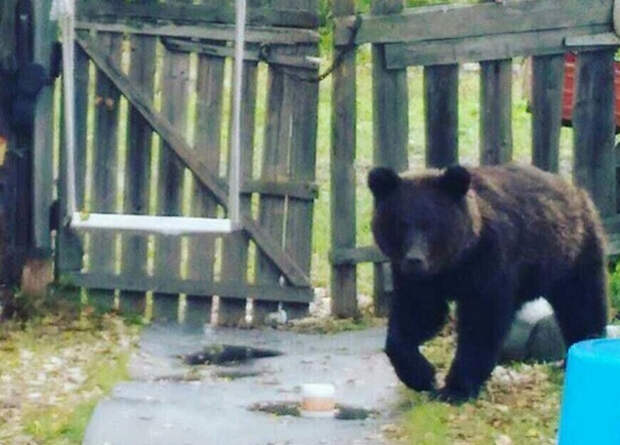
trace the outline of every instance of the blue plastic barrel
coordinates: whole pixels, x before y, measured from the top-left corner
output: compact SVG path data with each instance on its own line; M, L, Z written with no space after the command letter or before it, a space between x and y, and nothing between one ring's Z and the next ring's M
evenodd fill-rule
M620 339L599 339L583 341L575 344L569 349L564 388L559 431L559 445L620 445Z

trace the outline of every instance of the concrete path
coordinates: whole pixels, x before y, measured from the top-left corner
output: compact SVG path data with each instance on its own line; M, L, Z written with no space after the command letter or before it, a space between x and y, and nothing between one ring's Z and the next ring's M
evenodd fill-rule
M313 335L271 330L240 330L208 327L204 332L188 332L176 326L155 326L148 327L143 333L139 352L132 357L130 370L133 381L118 384L109 397L99 403L87 428L84 445L177 445L212 444L232 445L305 444L381 444L386 442L381 433L381 426L391 421L398 398L397 380L382 350L386 331L382 328L328 335ZM337 403L377 410L379 415L363 420L312 419L288 416L279 416L248 410L253 404L271 402L295 402L300 400L300 384L317 382L335 384ZM272 358L259 359L239 366L187 366L178 358L179 354L193 353L213 344L241 345L280 350L284 355ZM239 375L248 375L240 378L231 378Z

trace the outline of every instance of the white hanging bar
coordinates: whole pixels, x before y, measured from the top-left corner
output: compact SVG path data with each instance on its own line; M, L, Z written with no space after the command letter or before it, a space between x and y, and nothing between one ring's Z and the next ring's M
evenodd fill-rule
M172 236L217 233L229 233L235 230L230 219L171 216L133 215L125 214L86 214L74 213L71 219L71 227L77 230L96 231L114 230L138 234L149 234L153 233Z
M62 31L63 57L63 75L66 143L65 147L67 168L66 173L67 190L66 188L69 225L72 229L88 231L104 231L108 230L146 234L157 234L174 236L222 233L229 233L241 229L240 195L241 163L240 130L241 99L243 76L243 58L245 34L246 8L246 0L236 0L235 66L233 96L232 137L230 157L229 175L228 218L203 218L176 216L162 216L119 214L84 213L77 210L75 169L74 108L74 53L75 13L74 0L53 0L51 14L52 20L58 20Z

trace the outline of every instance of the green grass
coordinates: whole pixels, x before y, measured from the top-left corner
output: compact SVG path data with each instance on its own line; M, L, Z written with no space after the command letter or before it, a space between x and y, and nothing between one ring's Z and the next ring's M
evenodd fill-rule
M128 353L124 352L119 354L111 353L107 354L104 361L92 363L87 369L88 378L85 384L80 390L87 392L92 392L99 395L90 398L74 407L60 407L54 411L47 408L35 408L25 413L25 431L30 434L36 439L47 444L81 444L85 430L95 407L100 398L99 394L108 394L117 382L128 380L127 365L129 357Z
M129 379L127 368L130 352L137 339L138 326L112 314L99 314L93 307L76 305L73 296L70 303L63 302L43 316L34 316L27 322L5 321L0 326L0 423L0 443L42 443L54 445L80 444L86 427L96 403L118 382ZM55 299L61 300L56 293Z
M553 444L555 438L560 401L563 373L557 366L540 364L513 364L496 370L477 400L457 405L451 405L431 400L427 395L403 389L403 404L400 408L404 413L395 436L406 443L420 445L466 444L471 445L504 444ZM423 351L437 367L439 379L443 379L449 367L454 349L454 334L448 328L439 336L424 346Z

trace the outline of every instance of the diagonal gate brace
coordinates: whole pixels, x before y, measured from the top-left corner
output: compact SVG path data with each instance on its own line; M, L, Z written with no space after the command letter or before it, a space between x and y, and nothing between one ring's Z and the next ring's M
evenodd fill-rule
M174 128L166 118L156 111L151 100L137 88L132 85L130 80L121 72L97 46L91 38L75 34L75 40L98 67L115 85L131 104L170 147L178 157L204 186L212 193L214 197L224 208L228 208L228 187L207 169L184 139ZM287 280L293 285L299 287L312 287L309 278L285 251L279 245L273 238L269 235L246 213L241 216L242 225L259 248L279 269Z

